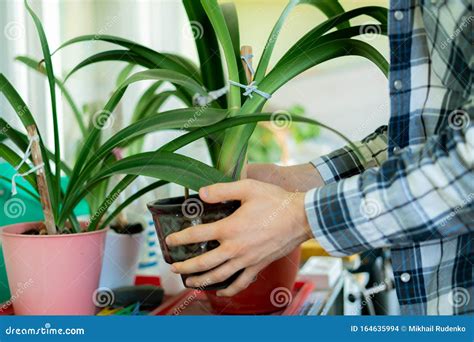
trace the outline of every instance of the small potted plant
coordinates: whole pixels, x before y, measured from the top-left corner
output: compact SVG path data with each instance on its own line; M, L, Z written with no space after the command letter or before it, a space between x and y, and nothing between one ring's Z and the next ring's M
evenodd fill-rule
M120 61L138 65L143 69L126 79L107 103L109 112L127 86L142 79L156 81L142 97L143 104L171 95L156 91L158 82L168 82L174 86L173 94L178 94L186 108L165 112L154 112L119 132L106 143L107 150L158 128L175 128L178 121L187 133L151 152L132 155L110 164L108 169L100 172L92 181L114 174L129 174L123 180L124 184L133 181L137 175L154 176L164 182L172 182L196 191L203 186L219 182L225 182L239 179L250 138L257 122L285 120L313 124L338 132L314 120L296 115L287 118L262 112L262 108L274 92L305 70L329 60L350 55L360 56L369 59L387 75L388 64L381 54L369 44L352 38L368 32L386 34L387 9L375 6L363 7L345 12L338 2L295 0L289 1L270 34L255 72L250 67L248 49L241 54L237 13L232 3L218 4L217 0L182 0L193 30L200 63L199 67L183 56L159 52L123 38L105 35L88 35L70 39L59 48L85 41L103 41L120 46L122 50L108 50L92 56L77 65L71 74L90 64L106 61ZM162 250L168 262L187 259L215 248L219 244L214 241L192 246L169 249L163 239L171 232L204 222L221 219L238 209L238 203L207 204L192 196L157 201L149 206L154 215ZM298 251L294 251L289 257L280 259L266 269L266 280L260 278L245 291L228 300L225 304L210 291L208 295L214 308L218 310L225 306L224 313L260 313L278 310L270 301L270 292L280 286L291 289L295 279L299 257ZM280 31L292 9L301 4L313 5L325 13L329 18L313 28L292 46L273 68L269 69L270 59ZM201 138L206 139L214 168L174 152L179 149ZM87 176L104 155L101 150L84 165L82 173ZM350 19L364 15L371 16L378 24L351 26ZM163 124L169 115L173 115L175 126ZM205 289L226 286L232 279L222 283ZM257 311L254 298L261 298Z

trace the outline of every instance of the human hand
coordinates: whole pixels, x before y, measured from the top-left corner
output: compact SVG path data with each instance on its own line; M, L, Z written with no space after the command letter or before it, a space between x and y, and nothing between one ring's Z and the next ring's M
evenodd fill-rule
M186 282L188 286L195 287L205 286L224 281L241 269L245 269L242 273L228 288L218 291L217 295L232 296L248 287L262 269L275 260L288 254L303 242L313 237L307 221L304 205L304 193L294 192L288 192L279 187L254 180L248 179L236 182L216 184L201 189L199 193L201 199L208 203L216 203L231 200L241 200L241 207L228 217L216 222L194 226L168 236L166 242L170 247L213 240L219 241L220 246L213 250L191 259L173 264L171 269L177 273L187 274L208 271L202 275L189 277Z
M323 186L324 182L316 168L310 163L292 166L279 166L275 164L247 164L243 173L246 174L246 178L258 180L259 181L276 185L288 191L295 192L302 192L310 190L310 189Z

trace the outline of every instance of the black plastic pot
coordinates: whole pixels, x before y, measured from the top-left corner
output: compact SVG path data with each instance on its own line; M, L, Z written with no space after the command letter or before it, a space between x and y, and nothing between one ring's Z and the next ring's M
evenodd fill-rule
M168 235L199 224L210 223L220 220L230 215L239 208L240 202L236 201L214 204L209 204L204 202L199 199L198 195L193 195L186 199L183 197L178 197L160 200L147 204L148 208L152 214L156 229L160 245L165 261L170 264L176 262L180 262L203 254L219 246L219 241L210 241L201 243L175 247L168 247L165 240ZM222 282L198 288L202 290L214 290L226 288L239 276L243 269ZM200 273L186 275L181 275L185 287L187 277L202 274Z

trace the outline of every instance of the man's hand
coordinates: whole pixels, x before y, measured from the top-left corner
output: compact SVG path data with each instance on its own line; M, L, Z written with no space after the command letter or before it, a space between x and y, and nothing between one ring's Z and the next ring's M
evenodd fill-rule
M217 295L226 296L232 296L248 287L262 269L275 260L288 254L303 242L313 237L307 221L304 205L304 193L294 192L288 192L277 186L249 179L236 182L217 184L201 189L199 193L201 199L208 203L216 203L231 200L241 200L242 206L230 216L214 223L205 224L191 227L167 237L166 241L169 246L174 246L216 240L220 242L220 246L213 250L202 255L182 262L172 264L172 270L177 273L187 274L212 270L199 276L194 276L187 279L187 285L194 287L204 286L223 281L238 271L245 268L244 272L228 288L218 291Z
M324 186L324 182L316 168L310 163L291 166L280 166L273 164L247 164L243 173L248 178L276 185L290 192L304 192L314 188Z

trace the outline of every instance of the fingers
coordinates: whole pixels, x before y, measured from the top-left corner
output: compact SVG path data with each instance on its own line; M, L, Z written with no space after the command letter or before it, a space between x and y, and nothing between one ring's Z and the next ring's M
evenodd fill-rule
M255 185L255 181L246 179L240 181L228 183L220 183L208 186L200 189L199 194L201 199L208 203L216 203L224 201L235 200L244 200L254 191L252 184Z
M217 221L216 223L199 225L188 228L176 233L171 234L167 236L166 241L167 245L171 247L189 244L202 242L214 240L218 240L218 232L219 224Z
M221 266L213 270L202 275L188 278L185 285L192 287L197 287L206 286L224 281L230 277L235 273L245 267L244 266L239 259L232 259Z
M219 290L217 293L218 296L233 296L238 293L244 290L253 282L254 282L259 272L267 265L265 264L261 263L247 268L244 271L230 286L223 290Z
M183 262L179 262L172 264L172 271L176 273L185 274L207 271L220 265L227 261L231 256L226 249L221 246L219 247L199 256L190 259ZM188 284L188 286L194 286L189 284ZM187 279L193 279L195 277ZM200 285L195 286L199 287Z

